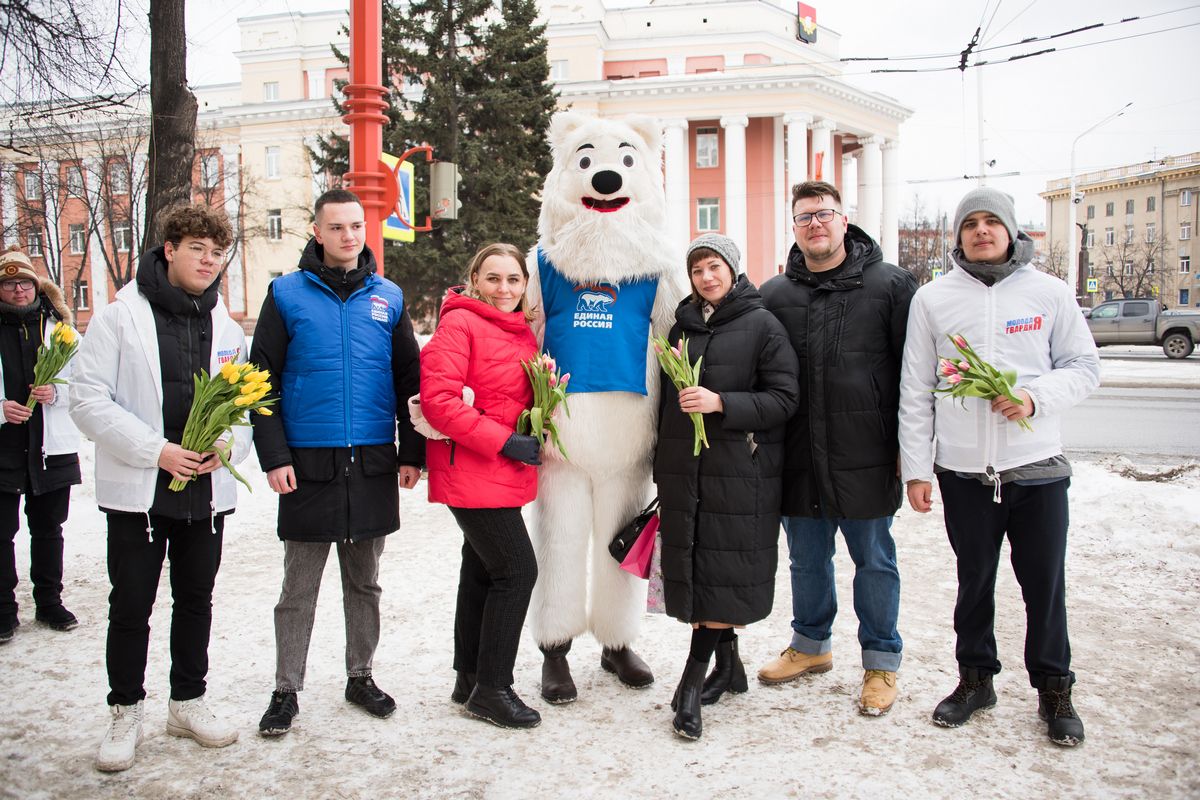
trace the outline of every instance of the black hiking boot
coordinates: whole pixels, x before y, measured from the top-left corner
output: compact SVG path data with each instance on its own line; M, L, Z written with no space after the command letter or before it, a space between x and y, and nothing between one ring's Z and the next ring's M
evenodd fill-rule
M1039 690L1039 702L1038 711L1040 718L1048 723L1048 737L1053 743L1069 747L1084 742L1084 727L1073 706L1072 699L1072 676L1047 677L1045 688Z
M932 716L934 722L940 726L954 728L959 727L966 723L976 711L992 708L996 704L997 700L993 687L993 676L978 669L960 667L960 682L953 692L938 704Z

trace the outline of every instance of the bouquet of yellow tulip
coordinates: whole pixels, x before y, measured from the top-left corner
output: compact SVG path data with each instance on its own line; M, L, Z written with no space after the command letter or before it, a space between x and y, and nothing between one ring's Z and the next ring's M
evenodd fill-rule
M679 346L671 346L665 336L660 336L652 341L659 363L677 389L698 386L703 357L699 358L693 365L690 361L687 352L687 338L681 335ZM694 424L694 456L699 456L702 446L709 447L702 413L690 411L689 416Z
M533 407L522 412L517 422L517 432L534 436L541 445L545 444L545 436L548 431L554 445L566 460L567 455L560 442L557 427L552 417L560 402L570 415L566 394L570 374L560 375L554 359L548 354L543 354L521 363L530 381L534 395Z
M203 370L194 377L194 398L182 436L181 447L199 453L214 451L223 465L235 478L252 491L250 485L232 466L225 451L220 447L214 447L219 438L229 432L234 425L249 425L247 414L251 411L270 416L272 412L269 407L276 399L263 400L271 388L269 372L249 363L235 364L231 361L225 364L216 375L210 376ZM174 491L182 491L189 482L175 478L168 487Z
M76 353L79 345L79 334L70 326L60 321L52 329L48 344L44 343L38 348L38 356L34 369L33 388L49 384L67 384L65 380L56 377ZM31 409L37 404L31 394L26 403L27 407Z
M963 336L956 334L947 336L960 354L960 359L940 358L938 373L947 380L948 387L931 389L934 393L947 394L957 399L965 406L965 397L977 397L989 401L1001 395L1017 405L1023 405L1023 401L1015 395L1013 388L1017 380L1017 372L1010 370L999 370L978 355ZM1032 425L1026 417L1017 421L1022 430L1033 431Z

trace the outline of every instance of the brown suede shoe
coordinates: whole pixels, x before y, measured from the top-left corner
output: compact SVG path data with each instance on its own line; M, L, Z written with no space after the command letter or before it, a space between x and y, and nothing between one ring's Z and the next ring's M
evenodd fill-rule
M807 673L817 674L827 672L832 669L832 652L814 655L803 654L788 646L778 657L759 670L758 677L760 682L769 685L781 684L794 680Z
M881 716L890 711L897 697L897 672L871 669L865 671L859 704L860 713L870 716Z
M604 670L615 674L624 685L639 689L649 687L654 681L653 675L647 664L630 648L626 647L619 649L603 648L600 664Z

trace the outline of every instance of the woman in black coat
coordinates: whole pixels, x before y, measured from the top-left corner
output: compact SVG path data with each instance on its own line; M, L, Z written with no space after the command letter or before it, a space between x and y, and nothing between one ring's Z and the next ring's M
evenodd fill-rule
M693 626L690 654L673 703L675 732L686 738L699 739L702 729L700 705L716 702L726 690L743 693L748 688L733 629L767 617L772 607L777 561L785 423L798 407L798 362L782 324L764 308L757 290L744 275L738 275L739 251L731 238L707 233L689 244L687 260L693 292L676 310L676 323L667 339L674 345L686 336L691 363L703 357L699 386L678 390L663 374L659 427L654 470L660 501L662 564L667 613ZM695 457L692 412L702 412L709 446ZM706 681L705 674L715 650L718 664Z

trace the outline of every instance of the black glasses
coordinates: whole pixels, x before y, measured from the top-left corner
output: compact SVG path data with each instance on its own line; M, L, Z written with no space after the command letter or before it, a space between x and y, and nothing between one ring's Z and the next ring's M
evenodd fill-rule
M804 227L809 226L814 218L818 221L824 224L831 222L835 216L842 213L832 209L822 209L815 212L796 214L793 218L794 223L799 227Z
M0 283L0 287L7 291L30 290L35 287L35 281L27 279L18 279L16 280L7 280Z

